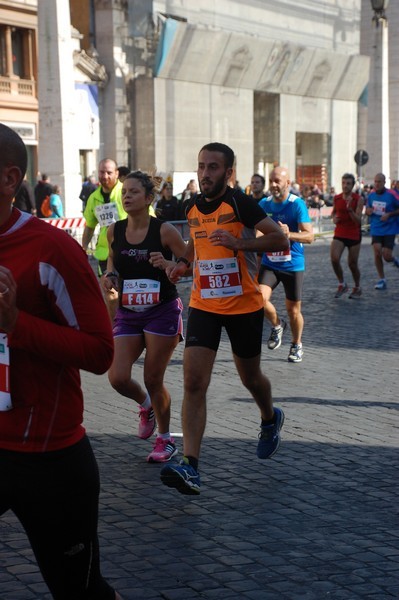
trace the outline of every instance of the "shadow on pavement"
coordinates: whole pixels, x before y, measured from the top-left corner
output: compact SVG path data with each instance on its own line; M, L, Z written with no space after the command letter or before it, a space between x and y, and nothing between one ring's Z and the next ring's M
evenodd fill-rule
M187 497L163 487L159 480L159 465L149 465L143 460L150 444L124 435L90 436L101 470L100 532L104 573L110 581L115 583L126 599L262 598L309 598L388 598L396 588L389 574L394 573L397 554L390 554L390 538L397 527L393 481L397 480L397 451L386 447L291 441L283 441L280 451L272 460L258 461L254 454L256 440L205 438L201 463L202 489L200 497ZM12 515L2 520L0 598L48 598L29 551L24 552L26 559L25 568L13 569L13 549L29 546ZM7 584L12 591L14 578L23 584L25 596L7 595ZM43 591L41 596L28 596L29 589ZM5 549L8 561L2 559Z

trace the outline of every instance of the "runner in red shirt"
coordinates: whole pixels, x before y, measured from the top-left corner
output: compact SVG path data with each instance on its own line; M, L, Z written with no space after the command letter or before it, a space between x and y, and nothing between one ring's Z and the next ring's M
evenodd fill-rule
M364 202L361 196L352 192L355 182L355 178L352 174L346 173L342 177L342 193L335 196L333 202L332 218L335 225L334 236L331 245L330 253L332 266L339 283L338 288L335 294L335 298L340 298L344 293L348 292L348 286L344 278L343 270L340 263L342 255L345 249L348 248L348 265L354 281L354 286L348 298L356 299L360 297L362 292L360 286L360 273L358 265L358 261L361 245L361 219Z
M99 374L109 369L113 354L113 343L108 315L97 281L82 249L73 238L64 232L33 216L13 208L12 202L26 172L27 154L23 141L13 130L0 123L0 440L0 515L9 510L13 511L25 529L44 579L55 600L121 600L119 596L101 576L97 531L99 480L97 464L83 426L83 396L80 383L79 368Z

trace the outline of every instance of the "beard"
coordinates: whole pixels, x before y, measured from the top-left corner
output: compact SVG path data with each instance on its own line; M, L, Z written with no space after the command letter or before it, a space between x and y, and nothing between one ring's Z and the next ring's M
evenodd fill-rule
M278 190L276 189L271 191L271 195L276 199L274 200L279 200L284 199L287 195L288 191L288 187L283 187Z
M210 183L204 185L209 186L207 190L203 189L201 182L199 183L201 192L205 197L209 199L213 199L219 197L224 190L226 186L226 181L224 175L214 182L212 186Z

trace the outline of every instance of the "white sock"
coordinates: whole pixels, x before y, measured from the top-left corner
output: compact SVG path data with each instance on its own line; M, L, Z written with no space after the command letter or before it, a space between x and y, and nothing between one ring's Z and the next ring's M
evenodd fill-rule
M171 439L170 431L166 433L162 433L164 434L159 433L158 432L157 437L162 439L163 440L167 440Z
M150 397L147 392L147 394L146 397L144 401L140 406L145 409L147 410L152 406Z

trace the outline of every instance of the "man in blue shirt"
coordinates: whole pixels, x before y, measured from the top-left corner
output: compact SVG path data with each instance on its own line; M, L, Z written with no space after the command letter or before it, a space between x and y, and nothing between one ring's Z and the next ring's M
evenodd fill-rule
M270 174L269 181L270 197L261 200L259 204L267 214L279 225L290 241L290 248L282 252L268 252L263 254L259 274L259 282L263 297L265 317L273 324L268 342L268 348L274 350L280 347L287 323L278 316L275 306L270 301L272 292L280 282L284 285L286 300L286 307L289 318L292 336L292 341L288 358L289 362L297 363L302 361L303 352L302 345L302 336L304 321L301 311L302 288L305 266L303 243L313 243L314 238L313 229L305 202L300 198L290 193L290 182L288 170L282 167L276 167Z
M399 260L393 257L393 250L395 243L395 237L399 230L399 223L398 219L399 211L399 198L395 191L385 188L386 179L384 173L377 173L374 179L374 189L368 196L366 208L366 213L370 218L370 231L372 238L372 242L374 253L374 259L377 272L380 279L373 288L377 290L385 290L387 286L384 271L383 260L392 263L399 268Z

